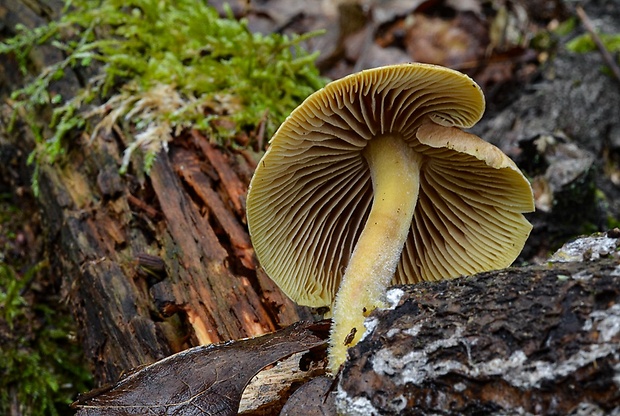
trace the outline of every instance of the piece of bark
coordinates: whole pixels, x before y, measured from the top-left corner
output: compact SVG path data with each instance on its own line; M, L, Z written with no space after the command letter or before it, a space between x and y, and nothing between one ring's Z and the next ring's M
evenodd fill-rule
M603 413L620 411L620 263L617 258L606 258L586 263L567 263L502 270L447 281L394 288L389 293L395 301L395 309L378 310L365 322L370 333L358 345L350 350L350 357L339 376L336 398L339 411L350 415L503 414L518 411L522 414L581 414L582 409L597 410Z
M295 409L292 414L299 414L302 407L305 416L310 416L308 403L301 402L302 406L297 406L298 402L295 398L300 396L304 398L310 396L305 393L310 384L315 384L315 380L327 378L331 386L332 379L326 376L326 359L309 367L301 367L307 353L298 353L278 363L274 367L262 371L255 376L244 390L239 409L239 414L243 416L267 416L281 414L286 414L284 409L287 405ZM323 349L323 357L325 357L325 349ZM327 414L335 414L335 411Z
M209 211L211 220L219 225L222 232L229 236L234 253L234 257L240 260L243 266L249 269L257 268L253 256L253 251L249 237L246 229L237 219L235 215L232 211L225 203L214 188L214 181L205 173L200 168L201 161L196 157L196 153L189 150L179 149L173 153L172 159L178 173Z

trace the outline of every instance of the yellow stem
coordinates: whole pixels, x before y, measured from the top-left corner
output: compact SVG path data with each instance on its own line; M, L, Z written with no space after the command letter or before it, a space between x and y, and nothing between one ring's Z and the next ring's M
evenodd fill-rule
M350 259L335 300L329 353L330 369L334 375L346 358L347 349L357 343L365 330L363 323L366 316L377 307L381 306L386 289L394 275L405 242L410 229L419 191L419 177L421 156L412 149L400 137L388 135L372 139L363 152L370 168L374 196L370 214Z

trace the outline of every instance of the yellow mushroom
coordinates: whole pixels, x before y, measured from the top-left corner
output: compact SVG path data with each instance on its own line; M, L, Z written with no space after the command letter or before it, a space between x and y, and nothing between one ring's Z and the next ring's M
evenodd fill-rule
M522 214L534 210L532 191L527 180L513 162L496 147L460 129L474 126L485 110L484 97L478 85L464 74L439 66L418 63L394 65L363 71L332 82L306 99L287 119L275 134L251 181L247 199L248 225L258 259L268 274L290 298L302 305L332 307L333 321L329 354L331 372L335 373L346 358L347 348L356 344L364 332L363 320L374 308L382 306L387 285L443 279L506 267L518 256L532 228Z

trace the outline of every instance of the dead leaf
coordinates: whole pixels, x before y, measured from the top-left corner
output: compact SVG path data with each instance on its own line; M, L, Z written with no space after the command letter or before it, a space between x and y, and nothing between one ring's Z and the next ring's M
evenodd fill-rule
M301 322L279 331L258 337L216 345L194 347L166 358L153 364L135 370L120 379L115 385L88 393L79 398L72 406L79 409L77 416L112 415L143 415L148 414L184 416L195 415L227 416L236 415L243 390L251 378L265 367L292 354L325 344L328 333L328 326L326 322L315 323Z
M446 19L435 16L429 16L416 12L411 19L406 34L406 48L408 53L415 61L431 63L452 67L458 67L468 62L477 62L484 54L487 41L486 29L483 23L472 14L464 13L458 15L452 19Z
M337 413L336 409L334 395L330 393L333 389L334 380L326 376L315 378L299 387L288 400L282 409L279 416L293 416L301 414L303 408L303 416L320 416L333 415Z

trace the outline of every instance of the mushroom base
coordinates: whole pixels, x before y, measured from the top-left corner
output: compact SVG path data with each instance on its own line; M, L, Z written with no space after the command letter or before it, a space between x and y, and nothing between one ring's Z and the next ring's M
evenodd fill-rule
M347 349L356 344L365 332L363 323L366 316L377 307L382 305L385 291L394 275L402 250L409 232L418 196L419 186L421 156L411 148L399 136L387 135L371 139L363 153L370 168L373 190L373 202L368 219L352 254L337 294L333 310L333 320L329 351L330 369L334 375L346 358Z

